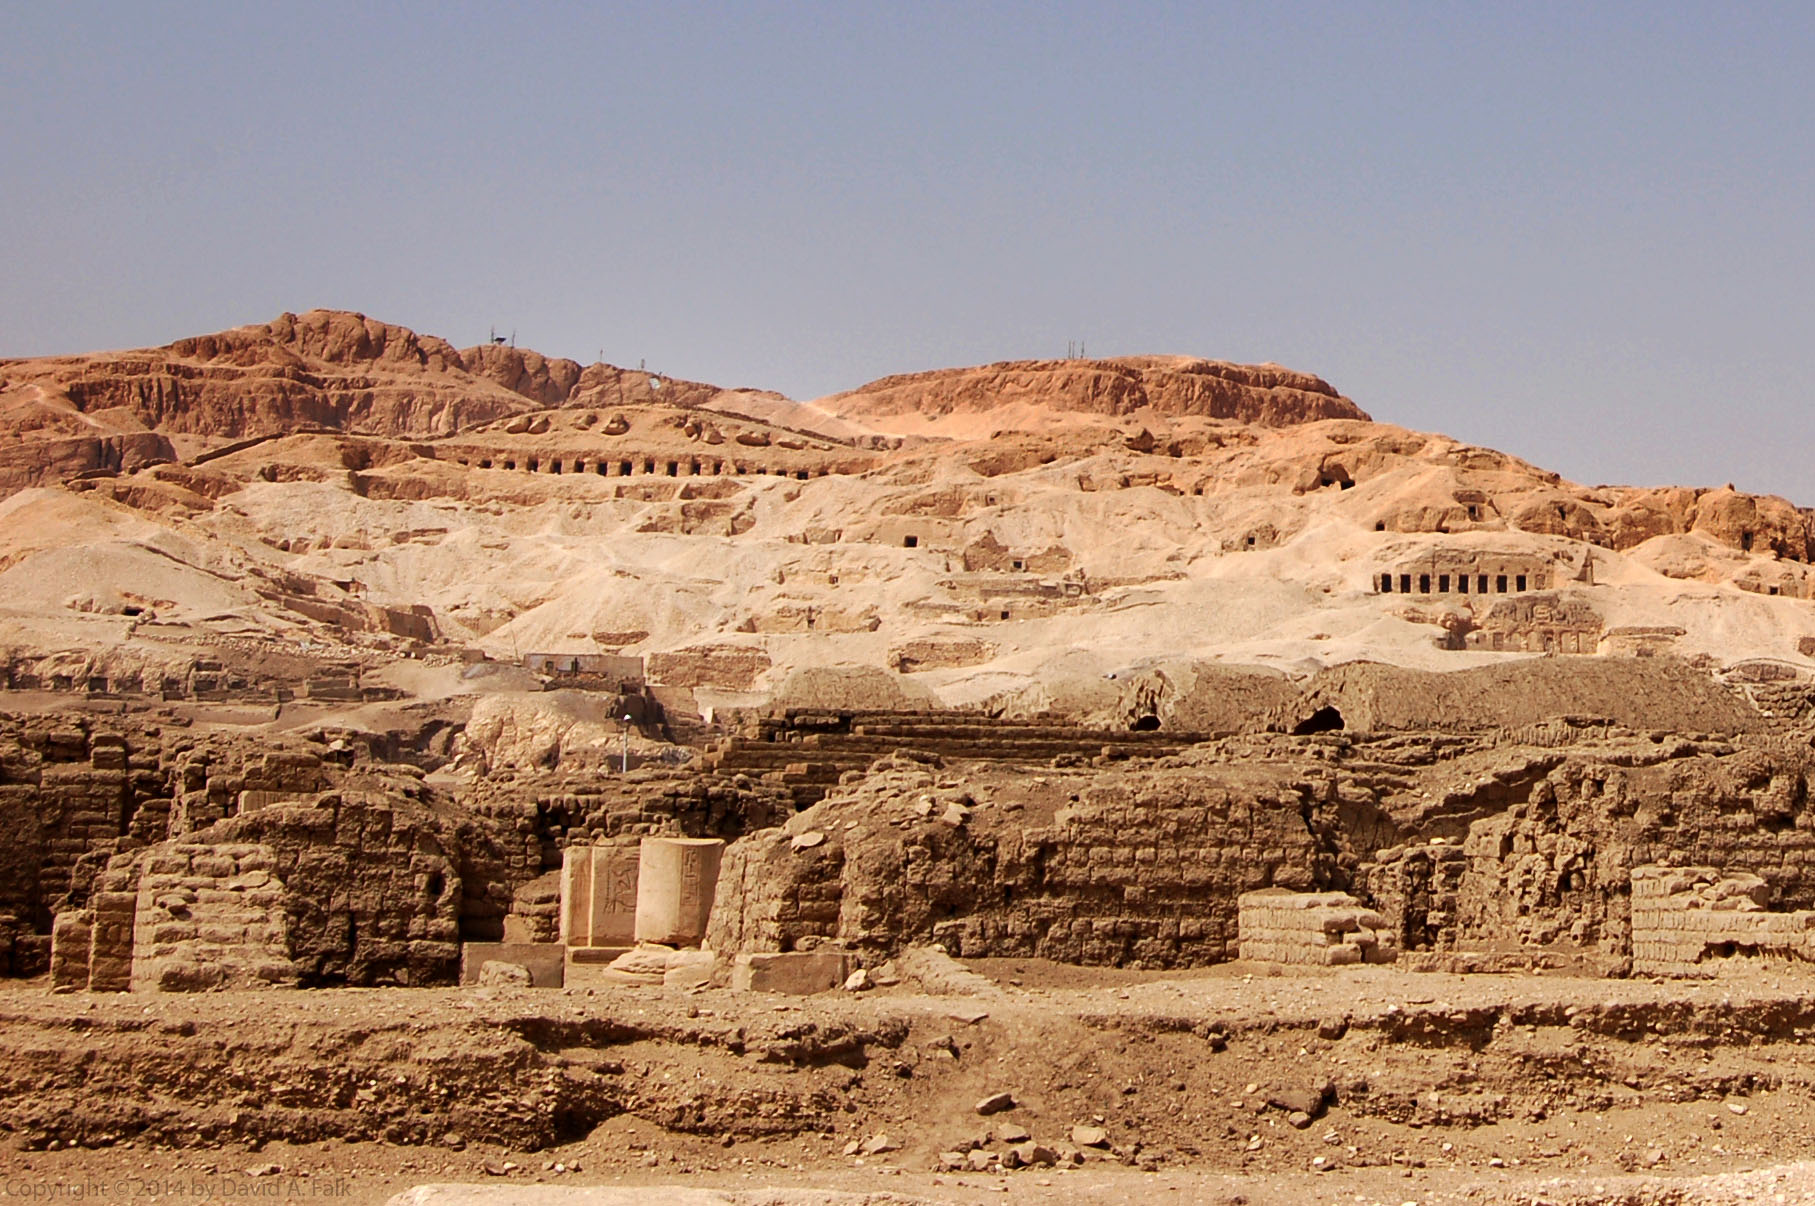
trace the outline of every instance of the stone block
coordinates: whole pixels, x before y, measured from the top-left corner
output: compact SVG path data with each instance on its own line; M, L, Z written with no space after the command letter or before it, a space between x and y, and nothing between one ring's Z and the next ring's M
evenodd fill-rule
M499 962L523 967L529 972L531 986L541 988L559 988L565 984L566 947L558 943L506 943L469 942L462 944L460 950L460 983L465 986L479 983L481 971L486 962Z
M253 812L279 805L305 802L308 798L304 793L282 791L247 789L238 793L237 802L237 811L241 813Z
M140 966L135 966L132 987L135 992L198 992L210 990L220 985L222 977L217 968L194 961L173 957L147 960Z
M252 969L254 977L258 980L269 984L294 986L299 979L295 966L285 959L275 958L258 964Z
M709 951L688 951L676 951L664 972L662 981L665 988L683 990L709 987L712 982L718 968L718 957Z
M569 947L567 951L568 964L576 966L603 966L611 963L625 954L632 948L627 945L611 947Z
M735 958L731 973L731 988L735 991L763 992L807 995L835 990L841 987L848 973L846 952L829 947L803 952L739 954Z
M193 875L219 879L225 879L232 876L236 870L232 857L221 855L198 855L192 862Z
M532 977L529 970L520 965L497 960L486 960L480 967L476 983L482 987L533 987Z

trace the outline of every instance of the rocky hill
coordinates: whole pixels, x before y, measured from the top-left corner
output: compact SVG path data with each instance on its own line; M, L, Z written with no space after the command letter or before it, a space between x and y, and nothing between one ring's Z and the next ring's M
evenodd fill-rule
M1170 357L1022 362L899 376L809 403L492 345L468 349L355 314L315 310L151 350L0 362L0 640L11 686L265 692L351 676L405 698L459 699L519 688L529 653L640 657L675 709L693 715L787 698L899 707L944 703L1026 713L1055 709L1109 723L1237 723L1200 696L1218 666L1253 674L1254 719L1281 703L1273 685L1360 660L1431 671L1569 658L1678 657L1756 697L1815 680L1815 596L1810 513L1735 489L1584 487L1503 453L1374 421L1320 378L1279 368ZM1618 697L1617 674L1594 698Z
M1114 418L1144 414L1162 417L1197 416L1274 427L1332 418L1366 420L1370 416L1319 378L1270 364L1253 366L1175 356L1147 356L1091 360L1020 361L887 377L825 400L826 408L850 417L877 418L910 415L930 417L995 411L1016 405L1057 415L1080 413Z
M316 310L152 348L77 356L0 361L0 421L10 438L0 449L0 491L60 480L86 471L129 469L249 438L316 430L404 439L435 438L498 418L587 398L616 403L662 395L680 405L697 405L722 391L695 383L663 381L646 373L545 357L533 351L496 344L457 350L446 341L349 312Z

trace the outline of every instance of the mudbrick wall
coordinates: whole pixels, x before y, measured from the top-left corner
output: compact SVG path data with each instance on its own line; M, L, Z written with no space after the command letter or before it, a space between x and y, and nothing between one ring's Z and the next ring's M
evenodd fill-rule
M1760 876L1777 911L1815 906L1815 810L1808 801L1815 756L1806 744L1768 737L1691 741L1600 726L1574 730L1573 745L1523 746L1512 733L1471 740L1325 734L1306 738L1230 739L1175 757L1108 768L1059 768L1033 775L892 759L777 830L752 834L727 850L709 942L726 951L788 950L830 939L876 953L927 940L966 956L1041 956L1073 962L1165 967L1236 958L1238 897L1259 888L1351 892L1381 913L1402 949L1432 951L1514 947L1630 957L1632 868L1659 862L1691 863Z
M1385 919L1345 893L1300 893L1266 890L1242 894L1238 900L1241 959L1327 966L1393 962L1397 955L1397 942Z
M1810 808L1809 783L1815 764L1808 746L1760 738L1743 744L1637 740L1566 760L1533 788L1528 800L1472 826L1464 848L1468 863L1458 896L1459 937L1503 935L1530 946L1560 942L1628 955L1631 949L1631 878L1634 867L1654 863L1707 866L1757 875L1768 885L1774 909L1815 907L1815 811Z
M141 868L133 924L131 978L134 987L174 990L296 983L297 976L290 958L284 902L286 886L272 871L281 856L269 846L241 843L210 844L169 842L147 855Z
M89 886L84 907L67 907L57 918L52 982L73 988L181 991L266 984L430 984L457 976L462 902L461 848L476 836L401 794L382 804L367 804L330 791L311 803L269 805L216 823L205 831L113 855Z
M878 955L912 942L939 941L958 955L1040 956L1069 962L1169 967L1237 958L1239 896L1259 889L1348 892L1381 915L1396 945L1409 952L1467 951L1496 945L1630 957L1633 868L1670 862L1759 877L1774 912L1815 908L1815 752L1805 739L1760 735L1690 739L1570 722L1468 735L1330 733L1231 737L1154 758L944 762L900 745L871 768L844 770L821 804L797 814L785 767L754 774L654 770L606 779L545 774L476 782L455 796L429 785L416 767L378 762L319 735L273 743L187 729L0 717L0 820L16 838L0 850L0 969L92 988L192 988L247 983L438 983L454 976L460 941L506 939L511 918L541 934L554 912L545 877L560 866L562 846L660 833L729 839L709 941L725 952L792 950L830 939Z
M427 788L413 766L361 763L326 739L256 740L127 721L0 716L0 824L10 839L0 846L0 974L35 975L51 969L58 984L109 989L213 987L245 983L430 983L455 977L460 938L500 931L516 888L542 873L547 835L530 819L476 813Z
M93 848L109 846L128 834L138 814L155 815L167 793L161 767L161 744L157 732L126 734L92 729L88 723L62 718L0 718L0 829L7 837L0 845L0 914L14 919L11 948L0 962L0 970L20 975L40 974L47 966L52 912L68 888L76 863Z
M503 940L512 925L552 939L556 908L547 888L565 843L660 833L733 837L793 813L787 787L744 775L702 775L658 769L609 780L542 775L477 782L455 794L426 785L422 770L326 733L274 740L121 719L0 717L0 822L12 839L0 846L0 974L37 975L49 969L58 986L104 990L185 990L270 984L429 984L456 978L462 940Z
M1809 960L1815 933L1815 914L1807 910L1767 912L1771 888L1759 876L1748 874L1724 876L1712 868L1669 868L1649 866L1634 869L1632 881L1632 943L1635 972L1676 976L1712 976L1724 960L1741 956Z
M1223 961L1237 956L1236 899L1242 892L1276 886L1306 890L1346 883L1358 862L1346 838L1380 823L1372 795L1352 782L1306 766L1316 777L1280 776L1263 767L1210 769L1210 763L1169 759L1112 773L1059 769L1035 777L995 769L961 776L906 759L895 759L860 784L795 817L783 831L754 834L727 849L708 944L723 950L788 950L819 938L874 952L930 938L958 954L1039 956L1068 962L1166 967Z
M556 791L537 791L537 800L552 833L584 844L620 837L659 835L731 838L780 823L795 812L793 796L777 775L774 779L744 774L712 774L650 768L624 777L592 778L561 785Z

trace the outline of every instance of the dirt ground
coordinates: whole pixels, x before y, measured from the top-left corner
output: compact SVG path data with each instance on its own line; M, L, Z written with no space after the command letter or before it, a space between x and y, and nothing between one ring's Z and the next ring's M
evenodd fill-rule
M1815 1111L1808 1036L1815 1031L1815 973L1786 966L1735 966L1719 981L1691 982L1407 973L1383 967L1312 971L1236 963L1187 973L1126 973L1003 960L972 964L996 984L968 996L932 996L902 987L813 999L640 988L365 990L153 996L51 995L41 983L0 989L0 1201L334 1201L373 1206L419 1183L823 1188L936 1201L1302 1203L1634 1203L1815 1201ZM1058 1166L941 1170L941 1152L1008 1152L1022 1132L1060 1158ZM975 1107L991 1094L1010 1093L1013 1107L983 1117Z

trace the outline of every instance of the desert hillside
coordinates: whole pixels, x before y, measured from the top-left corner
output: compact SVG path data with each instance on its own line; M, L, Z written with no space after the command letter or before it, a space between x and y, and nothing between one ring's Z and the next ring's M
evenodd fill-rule
M1283 368L1164 356L1020 362L892 376L829 398L799 401L490 345L468 349L353 313L314 311L150 349L0 363L0 640L13 689L267 691L327 677L399 700L464 700L537 686L535 654L632 656L684 715L779 701L975 706L1016 714L1063 708L1107 722L1185 723L1236 667L1258 693L1357 660L1435 672L1558 658L1675 657L1744 681L1806 676L1815 665L1811 516L1781 499L1722 489L1581 487L1508 454L1378 422L1320 378Z

